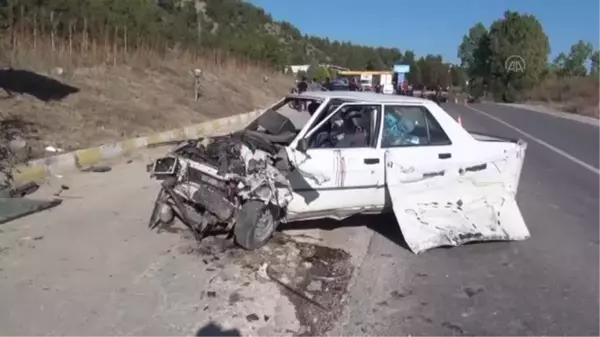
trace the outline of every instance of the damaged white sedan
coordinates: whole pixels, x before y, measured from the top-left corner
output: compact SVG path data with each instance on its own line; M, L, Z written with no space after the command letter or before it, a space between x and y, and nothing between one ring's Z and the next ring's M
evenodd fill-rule
M247 249L257 249L267 242L279 223L322 218L342 219L359 213L380 213L391 209L395 214L407 245L415 254L438 246L453 246L475 241L524 240L530 235L515 199L527 145L523 142L468 132L433 101L411 97L384 95L373 93L332 91L288 96L267 109L244 129L228 135L184 142L165 157L157 160L151 174L163 182L149 225L153 228L170 224L177 216L200 239L209 229L221 227L233 234L237 243Z

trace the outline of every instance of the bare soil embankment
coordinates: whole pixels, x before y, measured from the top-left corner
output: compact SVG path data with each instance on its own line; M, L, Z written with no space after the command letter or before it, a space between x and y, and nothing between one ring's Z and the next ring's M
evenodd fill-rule
M50 42L39 38L34 43L23 37L15 43L2 42L4 52L0 57L0 89L0 129L21 134L32 148L32 158L48 155L43 149L48 145L67 151L171 129L230 115L246 112L271 103L286 92L293 84L293 79L256 64L243 61L218 52L199 54L172 50L165 52L146 50L114 50L110 47L92 46L84 50L71 50L66 43L52 47ZM196 102L194 95L195 80L192 69L202 69L201 94Z

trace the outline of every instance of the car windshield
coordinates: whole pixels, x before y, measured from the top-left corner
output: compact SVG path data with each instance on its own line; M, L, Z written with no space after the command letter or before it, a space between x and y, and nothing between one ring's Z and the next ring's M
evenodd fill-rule
M311 117L310 111L314 112L323 103L323 99L319 99L308 97L291 96L286 98L282 101L270 107L246 127L246 130L258 131L276 135L286 132L292 132L296 133L301 130Z

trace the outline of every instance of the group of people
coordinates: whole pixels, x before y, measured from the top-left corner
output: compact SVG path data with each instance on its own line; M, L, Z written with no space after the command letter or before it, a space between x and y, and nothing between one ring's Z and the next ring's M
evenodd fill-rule
M306 77L302 77L302 78L297 84L297 92L302 93L308 91L333 91L333 84L328 76L323 83L319 83L316 78L311 79L313 80L308 81Z
M356 78L352 78L349 84L349 91L363 91L363 88L361 84Z
M383 86L378 82L372 85L372 87L367 87L366 90L363 86L360 81L355 78L352 78L349 84L349 91L363 91L367 90L368 91L372 91L376 93L382 93L383 89Z
M323 82L319 82L316 78L309 80L304 76L301 80L297 82L296 89L296 93L301 93L309 91L331 91L335 90L334 84L328 76ZM365 90L359 81L355 78L352 78L348 84L347 91L363 91ZM381 93L383 88L381 84L378 83L373 86L372 90L378 93Z

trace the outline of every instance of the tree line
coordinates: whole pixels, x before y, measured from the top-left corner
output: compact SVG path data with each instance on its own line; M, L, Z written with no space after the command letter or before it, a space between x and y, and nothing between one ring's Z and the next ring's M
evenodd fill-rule
M401 51L397 48L370 47L343 41L332 41L327 38L304 35L294 26L288 22L275 20L262 9L242 0L205 0L200 2L182 0L0 0L0 29L7 38L21 31L61 39L78 38L86 43L104 42L115 43L131 48L141 46L157 48L173 48L203 50L223 50L238 56L262 62L282 70L289 64L327 63L358 70L390 70L394 64L409 64L412 70L408 77L409 81L417 85L448 85L460 83L461 68L451 68L439 55L429 55L417 58L411 50Z
M535 16L511 11L506 11L503 17L493 22L490 27L486 27L482 23L478 23L471 27L458 48L458 56L467 77L467 90L474 96L478 97L491 95L497 100L509 102L521 100L526 92L548 79L574 76L583 77L587 76L598 79L599 61L599 54L589 42L578 41L566 52L561 53L553 62L549 62L550 46L549 40L541 24Z

